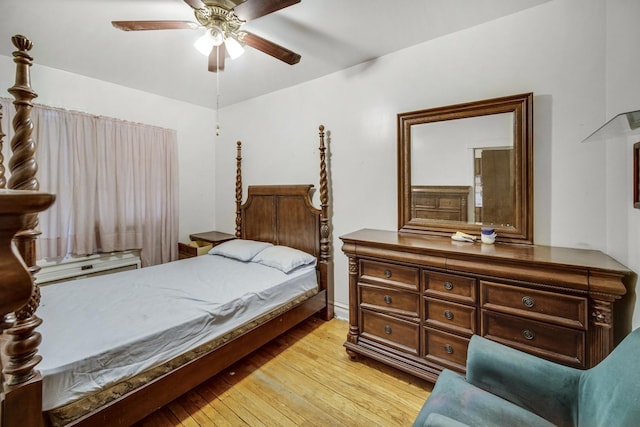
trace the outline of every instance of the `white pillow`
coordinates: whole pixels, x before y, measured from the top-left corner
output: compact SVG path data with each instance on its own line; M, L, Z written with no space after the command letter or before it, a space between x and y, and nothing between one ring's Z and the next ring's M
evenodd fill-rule
M285 273L289 273L298 267L305 265L315 265L317 261L315 257L303 251L285 246L277 245L266 248L257 254L252 261L281 270Z
M250 261L257 254L266 248L274 245L271 243L251 240L235 239L223 243L212 248L208 253L211 255L219 255L241 261Z

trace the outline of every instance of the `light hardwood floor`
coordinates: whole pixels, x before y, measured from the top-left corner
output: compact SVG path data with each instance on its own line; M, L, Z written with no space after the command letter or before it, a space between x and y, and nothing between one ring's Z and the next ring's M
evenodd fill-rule
M343 347L348 328L347 322L335 319L328 322L313 318L305 322L233 365L216 376L138 423L135 427L217 426L410 426L431 390L432 384L363 357L356 362L350 360Z

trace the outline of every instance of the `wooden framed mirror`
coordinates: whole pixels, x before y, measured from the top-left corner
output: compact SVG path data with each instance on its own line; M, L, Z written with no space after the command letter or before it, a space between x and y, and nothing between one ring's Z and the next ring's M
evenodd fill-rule
M398 231L436 235L450 235L458 231L479 236L481 226L495 227L498 242L533 244L533 93L515 95L398 114Z

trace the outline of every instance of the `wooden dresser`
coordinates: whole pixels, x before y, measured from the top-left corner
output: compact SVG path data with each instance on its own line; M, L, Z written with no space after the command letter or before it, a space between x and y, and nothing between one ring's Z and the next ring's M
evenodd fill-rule
M530 245L485 244L457 242L445 237L434 237L388 231L365 229L342 236L343 250L349 259L349 331L345 346L352 359L361 354L434 382L444 367L464 373L469 338L476 334L544 358L577 368L590 368L600 361L613 349L613 303L625 294L624 278L631 273L626 267L598 251Z

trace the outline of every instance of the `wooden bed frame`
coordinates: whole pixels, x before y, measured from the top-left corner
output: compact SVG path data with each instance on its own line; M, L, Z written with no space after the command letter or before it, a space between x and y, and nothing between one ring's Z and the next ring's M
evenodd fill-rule
M249 186L246 203L242 204L241 143L237 148L236 199L236 237L266 241L303 250L318 257L317 269L319 293L209 352L134 390L69 424L77 426L102 425L131 425L219 372L300 322L316 314L327 320L333 318L333 263L330 247L330 228L328 216L328 185L325 155L324 127L320 125L320 209L313 207L310 196L313 185ZM9 164L11 175L7 190L2 157L0 153L0 312L2 339L2 388L0 418L2 427L26 427L47 425L48 421L42 410L42 380L36 366L40 359L37 350L41 338L36 329L41 322L36 315L40 290L34 285L33 276L37 271L35 250L37 213L46 209L53 203L55 196L37 191L40 187L36 177L35 144L31 136L33 126L30 119L31 102L36 96L30 86L29 68L33 62L28 53L32 43L20 35L11 39L18 50L13 53L16 64L16 85L8 90L15 98L16 115L13 123L15 135L11 142L12 154ZM4 135L0 128L0 151Z

